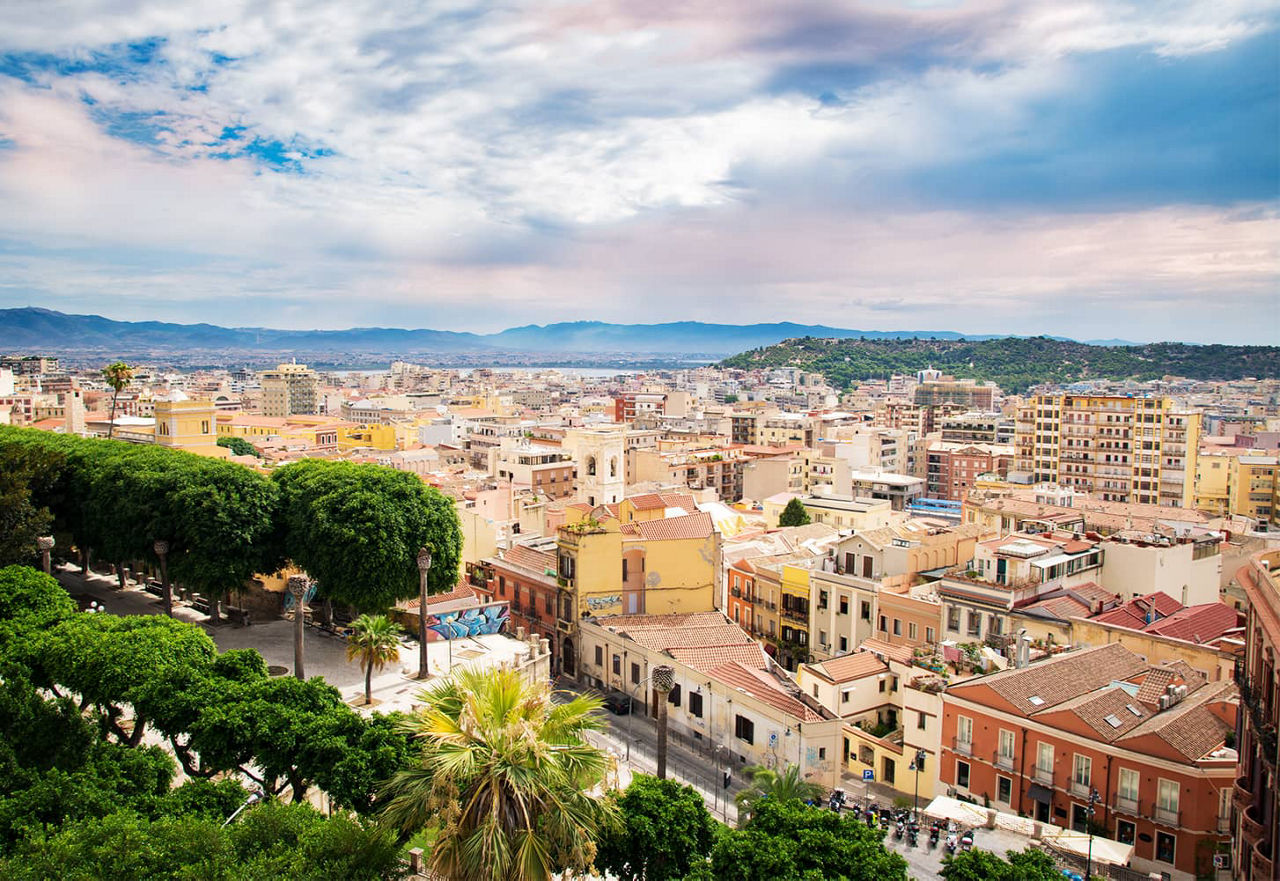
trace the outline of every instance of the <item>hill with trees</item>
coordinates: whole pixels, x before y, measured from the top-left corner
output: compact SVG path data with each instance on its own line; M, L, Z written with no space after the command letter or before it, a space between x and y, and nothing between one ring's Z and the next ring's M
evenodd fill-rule
M1096 379L1145 381L1171 375L1203 380L1280 377L1280 346L1191 345L1178 342L1120 346L1093 345L1045 337L968 340L921 339L842 339L803 337L739 353L720 362L721 367L748 369L795 367L822 374L834 387L847 388L858 381L933 368L961 376L996 382L1005 392L1020 393L1041 382L1064 383Z

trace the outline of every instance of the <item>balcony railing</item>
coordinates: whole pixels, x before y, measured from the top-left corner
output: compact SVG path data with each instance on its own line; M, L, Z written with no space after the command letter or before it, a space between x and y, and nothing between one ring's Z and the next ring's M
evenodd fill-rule
M968 756L972 756L973 752L972 740L962 740L956 737L953 741L953 751L961 755Z
M1035 782L1048 786L1052 786L1054 782L1054 771L1050 768L1048 769L1037 766L1032 770L1032 777Z
M1159 823L1174 826L1178 826L1180 813L1179 809L1164 807L1158 805L1154 807L1152 819Z
M1241 835L1247 845L1261 840L1266 835L1266 828L1262 822L1256 806L1252 805L1241 813Z
M1072 778L1069 785L1069 790L1072 795L1083 798L1088 798L1091 792L1091 782L1081 782Z
M1012 771L1015 766L1015 756L1002 754L998 751L994 754L993 763L997 768L1008 771Z
M1275 865L1273 860L1272 843L1265 841L1258 841L1254 846L1253 853L1251 857L1251 877L1259 879L1274 877Z
M1139 799L1116 792L1114 799L1114 810L1127 814L1135 816L1139 816Z
M1241 811L1253 803L1253 798L1251 784L1247 776L1241 776L1235 779L1232 798L1233 804Z

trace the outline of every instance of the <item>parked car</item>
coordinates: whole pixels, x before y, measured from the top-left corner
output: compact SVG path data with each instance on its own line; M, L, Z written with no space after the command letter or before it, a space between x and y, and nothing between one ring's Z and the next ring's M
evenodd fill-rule
M612 692L604 698L603 703L606 708L616 715L626 715L631 713L632 709L632 700L630 696L619 692Z

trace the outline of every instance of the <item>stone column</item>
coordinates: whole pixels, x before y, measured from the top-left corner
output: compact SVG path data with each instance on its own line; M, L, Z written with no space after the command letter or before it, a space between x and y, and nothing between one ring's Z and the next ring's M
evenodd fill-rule
M310 584L310 579L305 575L293 575L288 578L288 588L294 599L295 622L294 639L295 669L295 677L305 681L304 656L305 596Z
M659 779L666 779L668 730L667 699L674 686L674 669L666 664L654 667L651 675L653 687L656 692L657 742L657 775Z
M37 545L41 555L42 568L46 575L51 575L51 552L55 545L55 539L51 536L41 536L37 538Z
M428 653L427 598L428 594L427 585L429 571L432 563L432 556L430 548L424 546L417 554L417 565L420 573L419 620L419 667L418 678L424 680L429 678Z

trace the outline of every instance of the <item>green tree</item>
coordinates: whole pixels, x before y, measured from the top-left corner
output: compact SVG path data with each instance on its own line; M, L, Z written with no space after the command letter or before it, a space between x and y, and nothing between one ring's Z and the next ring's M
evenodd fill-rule
M779 527L785 527L803 526L811 523L811 517L799 498L792 498L787 504L779 516Z
M1051 857L1043 851L1030 847L1022 851L1008 851L1006 860L993 853L980 850L963 851L945 856L939 874L946 881L1061 881L1062 876Z
M533 683L516 670L464 670L420 692L425 708L412 724L421 752L413 765L395 775L384 790L384 821L408 834L435 824L439 829L431 857L433 870L450 880L543 881L564 870L585 871L594 861L596 835L616 821L616 808L588 794L602 783L607 769L606 755L586 741L585 733L603 728L599 701L583 697L557 704L544 684Z
M822 808L807 806L794 799L782 801L767 799L760 802L746 827L723 831L712 850L711 875L722 881L824 881L829 878L847 881L907 881L906 860L883 846L883 831L868 827L851 815L841 815Z
M134 368L121 361L116 361L103 368L101 372L106 383L112 390L110 417L107 439L113 438L114 424L119 393L129 385L134 375Z
M271 476L280 489L282 552L318 581L323 596L368 611L381 611L419 591L418 550L425 545L432 547L433 563L429 575L428 590L436 593L451 590L457 581L461 549L461 531L454 503L411 474L379 466L309 459L277 469Z
M250 443L245 438L230 436L224 436L217 438L216 442L218 446L224 447L230 449L234 455L241 456L251 456L257 458L261 458L261 453Z
M826 790L819 784L804 780L800 775L799 766L788 764L780 775L776 770L757 765L746 766L743 771L751 780L750 785L736 795L735 800L738 807L740 825L750 818L762 800L782 801L795 800L800 802L819 801L824 795Z
M78 610L75 602L61 585L54 578L30 567L13 565L0 569L0 625L21 626L23 632L39 631L75 614ZM4 628L0 626L0 647L4 642Z
M400 646L399 637L403 630L385 615L379 616L364 614L353 621L350 627L346 654L348 660L358 660L365 675L365 705L372 704L371 687L372 672L399 660Z
M717 824L710 815L701 795L691 787L671 780L662 780L646 775L637 775L617 800L622 826L607 830L601 836L595 861L596 868L626 881L679 881L699 863L705 863L714 841Z
M34 447L0 447L0 565L31 562L37 554L37 537L50 533L54 518L49 509L36 503L33 498L33 486L51 480L50 474L61 467L61 457L51 450Z

